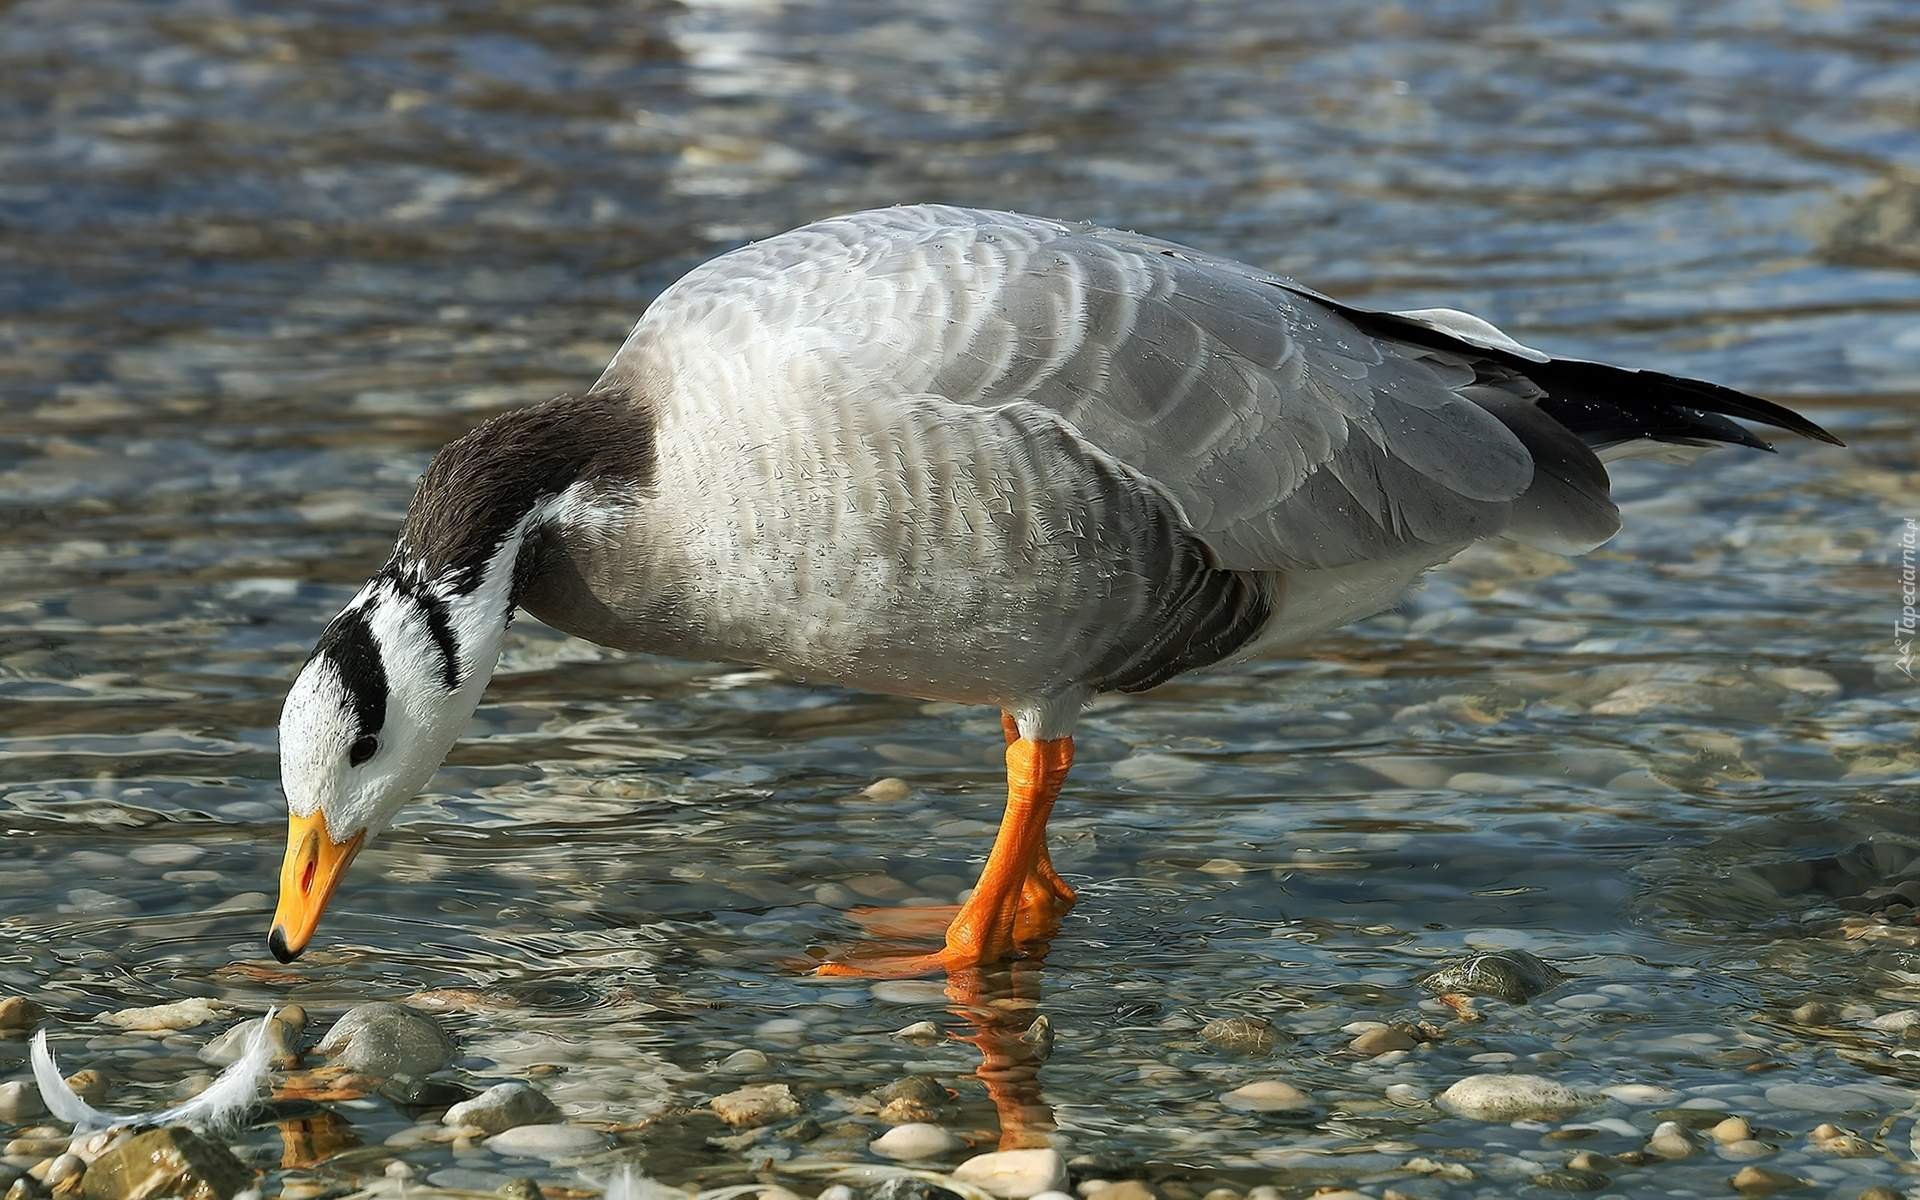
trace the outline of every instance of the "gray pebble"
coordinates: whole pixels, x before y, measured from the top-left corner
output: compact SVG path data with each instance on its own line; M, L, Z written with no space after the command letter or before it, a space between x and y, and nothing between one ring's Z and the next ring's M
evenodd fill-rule
M331 1064L354 1072L382 1076L424 1076L451 1064L455 1051L453 1043L434 1021L415 1011L391 1002L377 1002L351 1008L336 1021L319 1043L318 1052L328 1056Z

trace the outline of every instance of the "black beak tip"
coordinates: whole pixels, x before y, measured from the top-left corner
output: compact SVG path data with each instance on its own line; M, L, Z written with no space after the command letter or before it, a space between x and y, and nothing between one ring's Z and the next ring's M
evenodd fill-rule
M271 930L268 939L268 947L275 958L283 964L292 962L299 957L300 951L290 949L287 943L284 928L276 924Z

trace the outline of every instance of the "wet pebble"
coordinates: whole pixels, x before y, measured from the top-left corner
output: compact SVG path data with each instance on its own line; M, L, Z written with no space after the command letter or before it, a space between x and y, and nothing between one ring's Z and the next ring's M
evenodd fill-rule
M719 1065L717 1069L723 1073L739 1075L750 1075L762 1073L770 1069L771 1063L767 1055L757 1049L745 1048L728 1055Z
M1538 1173L1529 1181L1537 1188L1551 1192L1566 1193L1579 1193L1599 1191L1607 1187L1611 1180L1605 1175L1596 1172L1568 1168Z
M1793 1083L1784 1083L1768 1087L1764 1094L1768 1103L1779 1108L1811 1112L1841 1112L1875 1107L1875 1100L1864 1092L1846 1087Z
M1254 1016L1235 1016L1215 1019L1201 1029L1201 1037L1210 1044L1227 1053L1255 1056L1268 1054L1284 1037L1266 1018Z
M1754 1139L1747 1139L1722 1145L1719 1152L1722 1158L1732 1161L1748 1161L1767 1157L1776 1152L1776 1147Z
M1220 1099L1224 1106L1237 1111L1264 1112L1297 1111L1311 1107L1313 1101L1307 1093L1285 1081L1271 1079L1252 1082L1222 1095Z
M1383 1026L1361 1032L1349 1045L1349 1050L1364 1057L1374 1057L1382 1054L1413 1049L1419 1040L1404 1028L1395 1026Z
M0 1031L22 1031L32 1029L45 1019L46 1012L40 1005L28 998L17 996L0 997Z
M273 1048L272 1065L282 1068L292 1066L298 1059L298 1038L307 1020L305 1011L300 1005L289 1005L275 1011L266 1031ZM202 1062L223 1066L236 1061L244 1055L260 1025L257 1018L241 1022L210 1041L197 1053Z
M1805 1187L1805 1181L1795 1176L1767 1168L1749 1165L1742 1168L1731 1177L1730 1184L1735 1190L1748 1194L1764 1194L1795 1189Z
M69 1152L61 1154L52 1160L45 1175L44 1182L50 1187L61 1188L78 1181L87 1168L87 1164L77 1155Z
M569 1125L548 1123L517 1126L488 1138L485 1143L487 1149L504 1157L538 1158L556 1162L583 1156L611 1145L607 1136L597 1131Z
M1465 1077L1452 1085L1437 1099L1440 1107L1457 1116L1486 1121L1510 1121L1524 1119L1552 1119L1576 1112L1592 1104L1595 1096L1544 1077L1521 1074L1484 1074Z
M952 1173L954 1180L972 1185L1004 1200L1026 1200L1043 1192L1063 1190L1067 1182L1066 1162L1057 1150L1043 1148L1000 1151L977 1155L960 1164Z
M708 1106L728 1124L736 1128L752 1128L800 1115L802 1109L798 1099L790 1086L785 1084L770 1084L745 1087L714 1097Z
M196 997L160 1005L125 1009L103 1015L100 1019L104 1023L128 1030L148 1032L164 1032L188 1029L220 1019L230 1011L230 1005Z
M87 1200L125 1200L129 1198L181 1196L197 1200L228 1200L252 1181L252 1172L222 1144L178 1126L128 1134L111 1143L86 1169L80 1185Z
M939 1039L941 1029L931 1020L923 1020L911 1024L895 1031L891 1036L903 1040L921 1042L929 1042Z
M885 1157L903 1161L912 1161L949 1155L963 1148L966 1143L956 1135L937 1125L917 1122L897 1125L869 1144L872 1151Z
M563 1115L556 1105L539 1089L527 1083L515 1081L498 1084L448 1109L441 1122L447 1126L474 1128L488 1134L498 1134L517 1127L558 1122Z
M1685 1126L1673 1121L1665 1121L1656 1127L1647 1145L1648 1152L1666 1159L1679 1159L1692 1156L1698 1148L1692 1135Z
M381 1076L424 1076L451 1064L456 1050L448 1035L431 1019L404 1006L387 1001L360 1005L341 1015L316 1047L333 1065L353 1072Z
M904 780L897 777L883 777L872 782L863 789L861 794L868 799L883 802L899 802L908 799L912 793L912 787Z
M106 1099L111 1087L110 1079L105 1072L98 1069L88 1068L74 1073L65 1078L66 1085L84 1102L97 1105Z
M1750 1124L1744 1118L1737 1116L1729 1116L1712 1126L1710 1132L1715 1141L1724 1145L1729 1145L1750 1139L1752 1135Z
M929 1075L919 1074L904 1077L880 1089L875 1098L879 1102L879 1118L891 1125L914 1123L938 1123L951 1106L952 1096L938 1080Z
M1829 1123L1821 1123L1809 1133L1809 1142L1813 1148L1821 1153L1837 1157L1852 1158L1871 1156L1876 1152L1870 1143L1852 1132Z
M1523 1003L1556 987L1568 977L1552 966L1525 950L1505 950L1474 955L1443 967L1421 978L1419 984L1434 993L1488 997L1516 1004Z
M45 1107L36 1089L27 1081L15 1080L0 1084L0 1120L13 1123L39 1116L45 1112Z

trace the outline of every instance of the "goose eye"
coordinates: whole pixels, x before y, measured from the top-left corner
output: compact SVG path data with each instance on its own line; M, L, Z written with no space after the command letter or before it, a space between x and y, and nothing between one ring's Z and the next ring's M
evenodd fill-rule
M349 762L351 766L357 767L369 760L379 750L379 742L377 738L371 735L366 735L356 739L349 747Z

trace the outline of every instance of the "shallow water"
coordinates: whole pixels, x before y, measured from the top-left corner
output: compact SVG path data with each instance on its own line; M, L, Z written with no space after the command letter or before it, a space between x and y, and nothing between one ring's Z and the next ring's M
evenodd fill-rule
M932 1071L961 1094L955 1125L990 1145L1005 1124L1045 1127L1114 1177L1435 1195L1508 1194L1574 1150L1637 1147L1658 1108L1693 1102L1747 1115L1782 1152L1763 1161L1838 1195L1913 1179L1914 1049L1868 1019L1920 1005L1920 938L1910 908L1859 912L1920 853L1913 683L1895 664L1902 520L1920 516L1920 24L1895 0L1590 5L946 4L437 5L17 4L8 9L0 59L0 991L39 998L72 1048L120 1069L129 1103L168 1097L208 1030L167 1040L101 1032L99 1013L194 994L314 1010L424 993L462 1043L465 1080L540 1077L576 1120L627 1123L737 1086L716 1064L741 1047L762 1049L830 1133L650 1163L676 1183L750 1180L749 1157L810 1196L813 1164L871 1162L851 1098L913 1071ZM1706 376L1807 407L1851 443L1618 469L1626 532L1578 565L1505 548L1470 554L1404 605L1289 659L1095 706L1055 825L1055 857L1082 897L1042 969L986 982L997 1007L955 1008L940 987L811 980L796 965L857 935L849 909L963 890L998 819L996 715L803 687L753 670L612 656L522 621L472 734L400 826L363 856L308 958L282 969L263 947L283 828L273 732L281 693L325 621L380 561L426 456L486 413L589 383L651 295L710 253L842 209L933 198L1118 223L1233 254L1371 304L1464 306L1549 349ZM1490 1068L1671 1089L1672 1099L1591 1113L1623 1122L1575 1144L1386 1100ZM1474 947L1526 947L1575 977L1548 997L1461 1023L1415 984L1437 962ZM1013 1070L997 1112L964 1039L922 1046L885 1035L926 1017L1003 1055L1038 1005L1058 1037L1035 1081ZM1701 1155L1617 1172L1617 1194L1721 1192L1735 1164ZM1400 1061L1357 1059L1343 1024L1426 1019L1443 1036ZM1264 1015L1298 1039L1254 1060L1220 1053L1198 1030L1232 1014ZM1219 1094L1273 1076L1310 1091L1314 1107L1277 1118L1229 1111ZM420 1168L525 1173L482 1150L406 1144ZM1809 1152L1804 1133L1829 1119L1879 1141L1866 1159ZM380 1165L364 1151L284 1171L343 1188ZM338 1110L369 1145L410 1124L386 1103ZM1415 1155L1468 1161L1473 1181L1407 1175ZM902 803L858 797L883 775L912 786ZM1787 1015L1814 996L1837 1008L1812 1028ZM18 1041L0 1041L0 1078L25 1070Z

